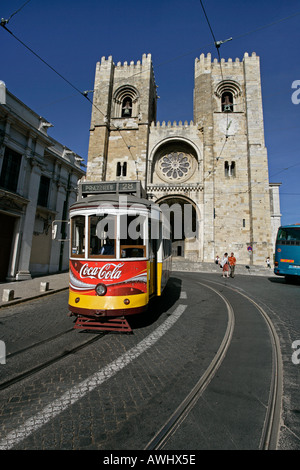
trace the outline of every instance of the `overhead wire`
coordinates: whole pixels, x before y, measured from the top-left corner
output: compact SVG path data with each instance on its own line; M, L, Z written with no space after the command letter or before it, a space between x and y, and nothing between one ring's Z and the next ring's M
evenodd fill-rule
M85 97L104 117L105 115L99 107L88 97L88 93L95 91L93 90L85 91L83 92L54 68L13 33L6 26L12 17L21 11L31 0L27 0L22 6L10 15L10 17L6 20L2 18L0 24L4 29L8 32L27 49L40 60L56 74L74 89L78 93ZM272 26L279 23L290 19L300 14L300 12L296 12L295 14L289 16L270 23L232 38L227 39L223 41L217 41L204 7L202 0L200 0L202 8L216 47L219 60L221 76L224 82L224 78L220 53L220 46L226 42L239 39L245 36ZM137 165L137 162L131 152L130 147L125 140L119 128L118 128L112 123L121 136L124 143L129 151L132 158ZM182 57L190 54L192 51L156 65L156 67L162 66L169 62L177 60ZM227 120L225 140L217 161L219 160L223 151L228 138L229 137L227 133L228 129L228 112L227 115ZM252 188L246 191L234 192L232 194L236 195L251 192ZM299 164L295 164L276 173L274 176ZM208 171L208 175L202 180L205 181L211 174L215 174L215 170L213 171ZM143 72L138 72L133 75L138 75L144 72L144 69ZM136 165L137 178L138 180L138 171ZM206 47L212 45L210 42Z
M232 37L223 41L217 41L208 19L206 12L204 8L203 2L200 0L201 5L208 22L214 41L214 43L210 43L201 46L202 48L207 47L214 45L217 47L218 56L220 59L219 49L220 45L221 45L228 41L235 40L239 39L245 36L264 29L272 26L295 17L300 14L300 11L286 17L279 19L267 24L246 32L237 36ZM199 48L196 48L185 53L168 60L155 65L156 68L177 60L180 59L197 51L199 51ZM12 17L22 10L24 6L28 4L32 0L28 0L6 20L2 18L0 24L3 28L7 24ZM43 59L31 50L39 59L43 61ZM136 76L144 72L138 72L132 76ZM52 66L52 70L56 73L58 73L53 67ZM6 28L5 29L13 35L13 33ZM44 62L45 64L51 68L48 63ZM23 42L22 44L30 50ZM84 95L86 92L79 92ZM15 35L14 37L20 41ZM91 92L94 90L88 90ZM61 78L65 79L64 77Z
M210 27L214 39L214 43L210 43L201 46L202 50L205 47L209 47L212 45L217 45L218 47L222 44L230 40L236 40L253 33L259 31L277 24L281 22L286 21L300 14L300 11L293 14L262 26L244 33L240 35L233 37L223 41L217 41L213 32L211 26ZM155 68L157 68L165 65L171 62L178 60L199 50L199 48L195 49L189 51L185 53L157 64L156 63ZM28 3L32 0L28 0L17 10L10 16L8 20L2 18L1 22L1 26L3 26ZM131 77L133 77L144 72L138 72ZM89 90L89 92L93 92L93 90ZM217 57L220 57L219 52ZM85 94L86 92L79 92ZM207 18L206 11L205 13Z
M38 54L30 47L26 44L11 31L6 27L6 25L12 17L20 11L30 0L26 1L19 9L10 16L8 20L2 18L0 25L10 34L21 44L49 68L69 85L77 92L88 100L94 108L95 107L105 118L105 115L100 108L98 108L95 104L89 97L87 91L83 92L53 67ZM113 124L115 128L119 133L131 156L136 163L136 160L131 152L130 147L127 143L119 128ZM136 167L136 172L138 177L138 172Z
M6 26L12 17L21 11L31 0L27 0L21 7L12 13L8 19L1 18L0 25L9 33L21 44L41 61L78 93L84 97L104 116L106 116L101 109L88 97L88 93L95 90L82 91L53 67L31 48L28 46L10 30ZM240 35L226 39L223 41L217 41L202 1L203 0L199 0L212 36L216 47L219 60L222 81L224 78L221 61L219 47L226 42L239 39L245 36L272 26L295 17L300 14L300 11L293 14L244 33ZM130 147L125 140L119 128L112 123L113 127L119 132L133 160L136 161L131 152ZM227 114L227 120L225 140L219 156L217 159L218 161L224 149L227 140L229 136L227 133L228 129L228 112ZM192 53L191 51L172 59L161 63L156 66L158 67ZM137 72L135 76L144 72ZM212 45L211 43L206 45L206 47Z
M300 13L300 12L295 12L295 13L286 17L279 19L267 24L252 30L248 31L237 36L232 38L232 40L236 40L246 36L262 30L272 26L291 19L299 15Z
M223 41L217 41L213 30L205 9L202 0L199 0L202 8L211 33L214 41L214 44L217 50L219 61L222 79L224 82L224 75L223 75L221 59L220 54L220 45L231 40L235 40L252 33L263 29L269 27L273 25L287 20L299 15L300 11L294 14L289 16L273 22L261 27L256 29L240 35ZM217 157L217 161L219 160L223 151L228 138L227 132L229 128L228 119L229 117L227 112L227 119L225 140L221 149L219 156ZM251 193L253 186L246 191L242 191L231 193L237 195L247 193ZM282 170L271 176L274 176L296 166L300 164L298 163ZM207 177L202 181L205 181L210 175L216 173L209 171ZM255 185L261 184L257 182Z
M72 83L59 72L47 62L38 54L31 48L28 46L10 30L3 24L0 25L10 34L21 44L29 51L34 55L48 67L56 74L74 89L79 93L87 98L81 90L80 90Z
M220 53L220 46L226 42L227 42L233 39L229 38L222 41L222 40L217 41L213 30L207 14L202 0L199 0L205 17L212 36L213 38L215 47L216 47L219 60L220 70L221 74L222 82L224 82L224 76L222 67L222 63ZM218 162L223 152L229 136L228 132L230 124L229 121L229 116L227 111L226 114L226 125L225 136L225 140L221 149L220 153L218 157L216 157L216 161Z
M204 7L202 0L200 0L200 3L209 28L214 41L214 44L217 50L218 57L220 66L222 81L224 81L224 77L222 67L222 63L220 55L220 46L224 43L235 39L235 40L244 36L252 32L245 33L239 36L232 38L230 38L224 41L217 41L213 30L207 14ZM225 139L219 155L216 159L218 162L223 152L229 136L228 132L230 124L229 121L229 113L227 112ZM252 31L253 32L261 30L265 28L294 17L298 15L300 12L298 13L274 22L264 26L256 29ZM249 194L252 192L253 186L260 184L262 182L257 182L245 191L232 192L231 195ZM215 175L216 171L214 168L213 171L208 171L207 176L203 178L203 184L211 175ZM276 173L277 174L288 169L297 165L292 165L288 168L285 169L280 172ZM214 188L212 195L214 198ZM215 217L215 209L214 211L214 219ZM207 196L207 190L206 193Z
M228 42L232 38L222 41L217 41L213 30L211 24L209 20L203 3L202 0L200 0L200 3L205 17L212 36L213 38L215 47L216 47L219 60L220 70L221 74L222 82L224 82L224 78L220 54L220 47L224 42ZM225 139L219 155L220 156L216 157L216 161L218 162L223 152L229 136L228 134L229 126L229 119L228 112L226 112L226 122ZM212 173L210 172L208 176Z
M212 45L216 45L217 49L219 59L220 59L220 55L219 51L220 45L230 40L235 40L257 31L267 28L276 24L290 19L300 14L300 11L293 14L262 26L244 33L235 37L232 37L223 41L217 41L210 24L205 10L202 1L200 0L201 4L209 25L214 41L214 43L209 43L202 46L202 48L211 46ZM6 20L2 18L0 25L9 32L28 49L56 73L62 78L66 81L73 86L70 82L45 61L37 54L27 46L9 30L5 26L13 16L19 12L23 7L32 0L28 0ZM156 68L160 67L164 65L182 58L194 52L200 48L197 48L180 55L168 60L155 65ZM75 87L76 91L77 91L85 97L87 93L86 91L82 92ZM132 75L132 77L139 75L144 72L138 72ZM220 65L221 73L222 75L222 68ZM87 92L92 92L95 90L90 90Z
M27 0L25 3L14 12L12 13L8 19L6 19L2 18L1 21L1 26L3 26L3 24L7 24L13 16L14 16L22 10L31 0Z

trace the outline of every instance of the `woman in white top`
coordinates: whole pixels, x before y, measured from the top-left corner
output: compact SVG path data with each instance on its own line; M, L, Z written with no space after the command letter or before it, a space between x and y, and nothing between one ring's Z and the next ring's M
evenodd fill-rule
M228 253L225 253L222 259L221 266L222 264L223 272L223 277L230 277L229 276L229 268ZM226 273L226 276L225 275Z

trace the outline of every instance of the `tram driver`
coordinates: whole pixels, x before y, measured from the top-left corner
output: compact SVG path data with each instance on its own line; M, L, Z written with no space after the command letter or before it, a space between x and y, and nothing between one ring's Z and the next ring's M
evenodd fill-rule
M108 237L107 236L106 243L106 244L102 246L100 253L102 255L114 255L114 242Z

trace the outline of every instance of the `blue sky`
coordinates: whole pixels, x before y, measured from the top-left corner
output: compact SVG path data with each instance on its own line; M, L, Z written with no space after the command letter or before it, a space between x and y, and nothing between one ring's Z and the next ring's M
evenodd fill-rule
M199 0L154 0L147 2L140 0L115 1L105 0L31 0L17 13L10 18L12 14L25 4L25 0L0 0L0 18L10 19L7 28L48 63L79 90L93 90L96 61L111 54L115 63L141 60L143 53L151 53L159 96L157 117L159 121L189 121L193 119L194 60L201 54L211 52L212 58L217 57L217 52ZM245 52L256 52L260 57L266 145L268 152L270 182L282 183L280 188L282 223L300 223L300 161L299 157L300 105L292 103L292 95L300 101L300 92L292 88L292 83L300 79L300 0L238 1L202 0L216 40L233 39L220 47L220 55L226 59L238 57L242 59ZM91 114L91 103L31 53L3 28L0 28L1 59L0 78L11 92L27 105L54 125L48 134L86 159L88 151L89 129Z

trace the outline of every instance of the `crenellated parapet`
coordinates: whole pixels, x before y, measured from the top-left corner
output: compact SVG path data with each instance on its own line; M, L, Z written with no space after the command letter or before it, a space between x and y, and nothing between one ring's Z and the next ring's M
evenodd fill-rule
M228 58L227 62L223 57L220 62L217 58L214 58L212 62L211 52L206 55L206 57L204 53L202 53L199 58L195 58L195 64L198 64L203 66L211 64L219 64L221 61L221 64L228 66L238 66L241 62L239 58L234 59L233 61L232 58ZM252 52L252 54L250 57L248 52L245 52L244 55L242 62L245 58L251 58L249 59L257 60L258 57L255 52Z
M96 67L96 73L101 71L100 70L104 71L105 69L109 70L113 68L115 73L120 74L124 74L128 77L134 74L138 74L143 72L150 71L154 76L153 70L152 59L151 54L143 54L142 60L132 61L125 61L123 62L119 61L115 64L113 61L112 56L108 56L107 59L104 55L101 59L101 61L97 62Z
M173 123L170 122L172 121L165 122L167 121L161 121L163 122L158 121L155 123L156 122L152 122L151 126L152 130L154 128L187 128L191 126L192 127L194 126L194 122L191 120L188 124L188 121L184 121L184 123L181 121L173 121Z
M259 59L254 51L251 56L246 52L241 60L237 57L234 61L231 57L226 60L222 57L220 61L216 58L212 59L211 53L208 53L205 57L205 54L201 54L200 57L195 59L195 77L196 77L204 73L212 73L221 72L222 68L222 74L226 76L235 75L235 76L243 71L243 68L246 62L255 64Z
M131 67L143 65L152 65L152 61L151 54L146 54L144 53L142 57L142 61L138 60L136 63L133 61L127 62L129 61L124 61L123 63L119 61L116 65L118 67ZM105 56L101 57L101 62L97 62L97 66L109 65L109 64L113 63L112 56L108 56L107 60Z

